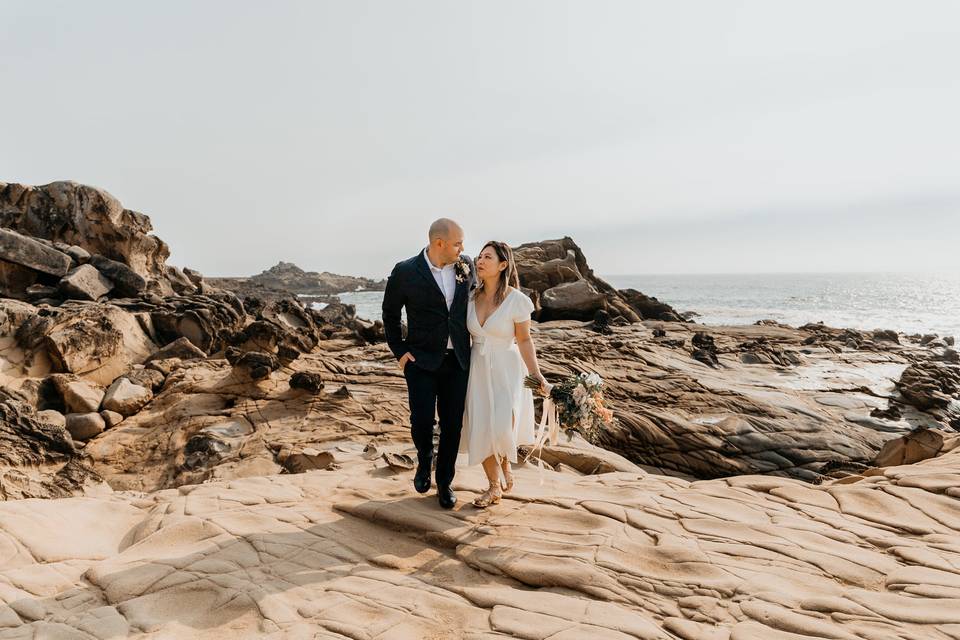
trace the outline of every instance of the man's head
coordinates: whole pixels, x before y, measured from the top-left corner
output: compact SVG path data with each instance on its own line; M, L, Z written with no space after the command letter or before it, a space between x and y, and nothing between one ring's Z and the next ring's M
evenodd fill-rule
M464 234L462 229L455 221L445 218L440 218L431 224L429 231L429 244L431 257L442 263L440 266L453 263L457 261L464 248Z

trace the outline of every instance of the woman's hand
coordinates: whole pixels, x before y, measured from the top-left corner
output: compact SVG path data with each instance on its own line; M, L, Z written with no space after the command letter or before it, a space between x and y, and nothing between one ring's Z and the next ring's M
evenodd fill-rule
M548 396L551 386L542 374L538 372L537 374L534 374L534 376L540 383L540 390L544 396Z

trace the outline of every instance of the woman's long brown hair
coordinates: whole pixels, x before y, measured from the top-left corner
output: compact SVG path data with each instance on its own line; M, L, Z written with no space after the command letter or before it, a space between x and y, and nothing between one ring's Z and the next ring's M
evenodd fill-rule
M498 306L502 303L506 296L509 285L520 289L519 279L515 261L512 250L506 243L498 241L489 241L482 247L481 252L488 247L493 248L500 262L506 261L508 264L507 268L501 271L498 280L497 290L494 293L494 303ZM483 283L481 280L478 291L483 288Z

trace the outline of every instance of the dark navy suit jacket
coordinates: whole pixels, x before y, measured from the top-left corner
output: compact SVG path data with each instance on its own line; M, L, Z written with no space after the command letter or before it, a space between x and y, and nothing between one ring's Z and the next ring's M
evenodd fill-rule
M466 325L466 316L469 293L476 281L474 264L468 256L460 256L469 266L469 276L462 282L457 281L455 294L449 311L446 305L446 300L431 271L423 251L415 256L396 264L387 281L382 307L382 315L387 344L398 360L409 351L414 357L416 366L433 372L439 368L446 354L448 338L452 341L457 360L464 370L469 370L470 354L470 337ZM408 333L404 340L401 329L401 310L406 307Z

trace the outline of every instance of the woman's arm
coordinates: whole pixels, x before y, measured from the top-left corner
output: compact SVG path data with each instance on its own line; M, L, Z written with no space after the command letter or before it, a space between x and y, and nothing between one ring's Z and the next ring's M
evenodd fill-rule
M515 323L515 337L522 358L530 375L536 377L541 383L542 388L546 390L548 383L540 371L537 358L535 346L530 332L531 324L530 320Z

